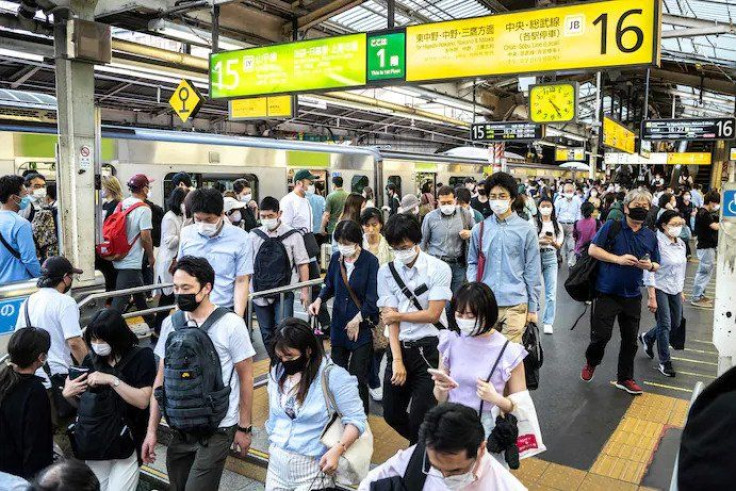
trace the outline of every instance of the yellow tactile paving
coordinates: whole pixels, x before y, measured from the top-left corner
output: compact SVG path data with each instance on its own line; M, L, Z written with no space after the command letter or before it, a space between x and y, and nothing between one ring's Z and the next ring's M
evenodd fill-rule
M579 491L637 491L638 487L634 484L624 482L619 480L595 474L589 473L585 478L579 488Z
M539 481L540 478L551 464L550 463L537 458L532 457L521 461L520 468L511 472L522 482L525 486L529 486Z
M383 418L375 415L369 415L369 422L374 438L374 442L381 442L381 445L374 445L374 452L372 458L373 464L381 464L394 455L398 450L407 448L409 445L408 441L402 437L397 433L387 424Z
M258 377L268 373L270 364L270 358L265 359L254 363L253 366L254 377Z
M586 476L586 472L581 470L552 463L551 462L537 483L548 488L565 491L578 489L582 483Z

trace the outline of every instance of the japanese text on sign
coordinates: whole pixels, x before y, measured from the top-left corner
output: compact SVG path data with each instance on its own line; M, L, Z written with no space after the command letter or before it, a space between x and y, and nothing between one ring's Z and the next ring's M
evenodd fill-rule
M635 133L629 130L619 123L607 117L604 117L603 124L603 144L606 146L623 151L630 154L635 152Z
M642 121L641 134L642 138L655 141L669 140L673 141L684 140L705 140L731 139L735 138L736 118L693 118L691 119L668 119L648 120Z
M543 138L544 134L542 126L538 124L522 122L507 122L503 123L477 123L472 125L471 130L471 139L474 141L499 142L510 141L534 141Z

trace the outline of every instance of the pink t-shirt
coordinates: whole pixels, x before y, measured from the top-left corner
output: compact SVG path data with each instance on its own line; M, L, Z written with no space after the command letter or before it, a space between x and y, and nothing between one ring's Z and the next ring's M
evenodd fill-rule
M502 334L494 330L490 336L473 337L465 336L449 330L441 330L439 334L439 343L438 348L444 368L460 386L450 391L448 397L448 402L459 403L478 410L480 406L481 400L476 394L478 378L486 380L506 340ZM491 382L496 390L502 394L514 368L521 364L527 353L521 344L509 342L491 378ZM486 402L483 406L484 412L492 410L493 405Z

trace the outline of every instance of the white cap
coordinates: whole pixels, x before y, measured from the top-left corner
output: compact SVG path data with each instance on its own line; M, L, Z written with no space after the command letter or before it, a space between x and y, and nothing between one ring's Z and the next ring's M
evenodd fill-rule
M245 208L246 204L243 202L231 197L224 197L224 212L227 213L235 209L240 209Z

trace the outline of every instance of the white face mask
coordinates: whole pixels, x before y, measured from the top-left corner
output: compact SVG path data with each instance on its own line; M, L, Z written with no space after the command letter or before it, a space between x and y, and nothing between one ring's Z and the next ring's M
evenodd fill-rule
M100 190L100 197L104 199L107 198L108 194L106 188L105 190L104 188Z
M343 257L349 258L354 256L357 250L357 246L353 244L354 245L345 245L339 244L338 249L340 253Z
M502 215L506 213L509 209L510 205L510 200L505 200L497 199L495 200L490 200L490 206L494 214L498 215Z
M574 192L565 192L564 195L567 199L572 199L574 196Z
M681 226L671 226L673 227L668 227L668 232L671 237L679 237L682 231L683 227Z
M196 226L199 234L208 237L213 237L216 233L218 228L218 224L213 224L202 222L196 222Z
M591 190L590 195L592 197L596 197L598 194L598 192L594 190Z
M719 211L720 207L720 206L721 205L717 204L713 206L713 211Z
M470 471L464 474L443 477L443 482L446 487L450 490L461 490L472 484L475 480L475 476L472 471Z
M315 187L314 185L310 185L309 187L308 185L307 192L308 192L312 194L316 193L315 192Z
M228 217L231 223L236 224L234 223L239 223L242 219L242 215L240 211L235 211Z
M442 214L447 215L451 215L455 212L456 208L456 205L452 204L454 205L441 205L440 208Z
M469 336L476 330L477 324L477 319L468 319L456 317L455 319L456 323L462 334Z
M44 198L47 196L47 192L45 188L40 188L33 191L33 197L39 200Z
M277 218L269 218L265 219L261 219L261 222L263 226L264 226L269 230L275 230L279 225L278 221L279 222Z
M252 197L252 196L249 192L248 194L242 195L241 198L241 202L248 203L251 201Z
M93 350L96 355L101 356L107 356L111 354L111 347L110 345L106 343L102 343L96 344L97 343L92 343L91 345Z
M395 258L401 262L408 265L413 262L416 258L418 254L415 247L407 250L399 250L395 251Z
M552 214L552 210L554 210L550 207L546 207L542 208L539 208L539 211L541 215L545 216L549 216Z

